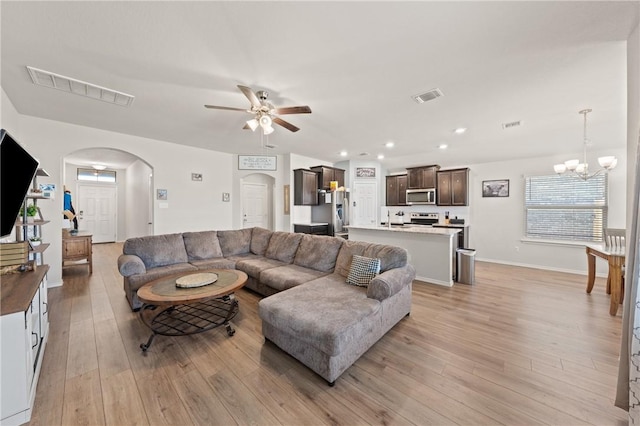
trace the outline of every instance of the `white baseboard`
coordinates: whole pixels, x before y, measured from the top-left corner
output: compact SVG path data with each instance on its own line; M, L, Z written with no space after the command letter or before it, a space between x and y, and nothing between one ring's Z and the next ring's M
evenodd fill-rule
M476 258L477 261L500 264L537 269L551 271L567 273L585 276L587 276L587 272L580 270L576 270L560 268L530 264L516 262L512 262L492 259L480 258ZM596 273L596 276L605 278L608 276L603 273Z

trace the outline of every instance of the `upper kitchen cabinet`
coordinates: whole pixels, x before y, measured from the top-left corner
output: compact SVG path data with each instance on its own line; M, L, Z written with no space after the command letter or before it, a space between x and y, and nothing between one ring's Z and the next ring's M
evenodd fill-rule
M338 187L344 186L345 176L345 170L328 166L316 166L309 169L318 173L319 179L318 185L318 189L330 190L330 181L338 181Z
M294 205L318 205L318 191L317 193L319 177L317 172L305 169L294 169Z
M391 176L386 176L386 206L402 206L406 205L407 175L393 175Z
M437 189L437 205L442 206L468 206L468 168L464 168L462 169L456 169L440 171L437 172L437 180L438 184Z
M407 185L408 189L425 189L436 188L437 181L436 179L437 173L440 168L438 165L433 165L429 166L426 166L407 168L407 172L408 180Z

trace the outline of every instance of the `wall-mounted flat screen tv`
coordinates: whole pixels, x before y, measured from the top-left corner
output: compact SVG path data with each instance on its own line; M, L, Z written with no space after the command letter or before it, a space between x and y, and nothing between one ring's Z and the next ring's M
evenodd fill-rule
M0 129L0 237L5 237L11 234L13 230L21 207L40 163L33 157L18 143L13 138L5 129Z

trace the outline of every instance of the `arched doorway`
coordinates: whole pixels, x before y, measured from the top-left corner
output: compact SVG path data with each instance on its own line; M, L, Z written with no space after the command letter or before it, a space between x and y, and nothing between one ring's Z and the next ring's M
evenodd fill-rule
M122 150L96 147L78 150L68 154L63 158L63 182L65 187L71 191L73 202L78 218L78 229L93 233L93 242L101 242L122 241L128 238L153 234L153 169L147 162L135 155ZM97 178L103 175L102 171L110 171L115 177L114 181L86 178L93 170Z

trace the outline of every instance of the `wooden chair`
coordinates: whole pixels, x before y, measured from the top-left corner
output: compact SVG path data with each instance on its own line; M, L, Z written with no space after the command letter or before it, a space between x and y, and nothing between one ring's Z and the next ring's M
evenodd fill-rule
M626 243L626 229L608 228L604 228L604 240L606 248L615 248L617 249L625 247ZM623 265L621 273L622 273L621 281L622 283L620 298L620 303L622 303L624 295L624 288L625 280L624 282L625 269ZM607 282L607 294L611 294L610 283L610 277L608 277Z
M607 247L611 247L620 248L625 246L626 242L626 229L606 228L604 230L604 242Z

